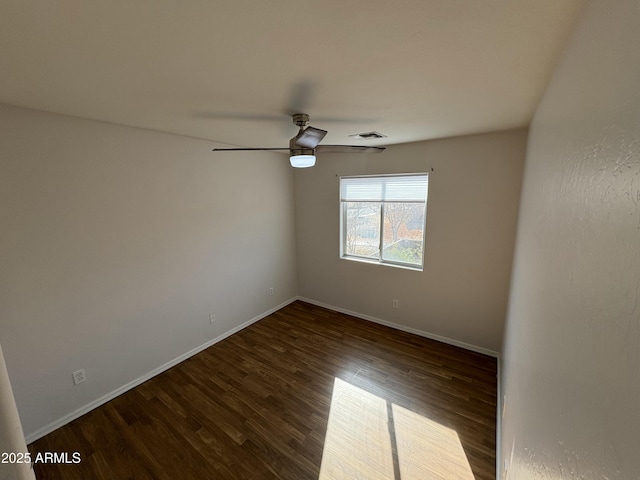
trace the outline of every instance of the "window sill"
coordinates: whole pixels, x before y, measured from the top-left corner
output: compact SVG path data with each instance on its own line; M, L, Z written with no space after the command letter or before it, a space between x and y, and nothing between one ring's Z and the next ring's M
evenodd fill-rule
M407 264L393 263L360 257L348 256L341 256L340 259L345 260L368 264L375 265L384 266L420 272L423 271L423 266L418 266Z

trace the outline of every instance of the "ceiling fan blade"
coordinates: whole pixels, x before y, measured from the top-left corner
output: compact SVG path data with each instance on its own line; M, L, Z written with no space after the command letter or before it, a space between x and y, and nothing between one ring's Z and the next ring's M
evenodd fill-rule
M280 122L288 116L287 114L272 114L250 113L215 112L211 111L201 111L193 113L196 118L201 118L217 120L258 121L276 121Z
M286 147L282 148L215 148L211 150L213 151L289 151L289 147Z
M316 148L316 153L380 153L384 151L387 147L366 146L344 145L321 145Z
M305 129L301 130L295 138L295 144L301 147L307 148L314 149L326 135L327 131L310 126Z
M288 103L288 111L290 115L300 112L305 112L312 103L313 94L316 87L314 81L310 79L301 79L292 85Z

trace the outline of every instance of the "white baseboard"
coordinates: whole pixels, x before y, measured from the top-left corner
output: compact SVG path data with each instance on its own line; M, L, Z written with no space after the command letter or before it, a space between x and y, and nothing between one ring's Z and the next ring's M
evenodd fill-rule
M25 439L27 444L31 443L113 399L187 359L200 352L279 310L297 300L296 296L259 315L189 351L128 383L70 413L55 421L27 435Z
M499 353L495 351L435 334L398 324L375 317L328 304L307 298L298 296L297 300L305 302L331 310L342 313L379 324L427 338L475 352L487 355L492 357L499 358Z

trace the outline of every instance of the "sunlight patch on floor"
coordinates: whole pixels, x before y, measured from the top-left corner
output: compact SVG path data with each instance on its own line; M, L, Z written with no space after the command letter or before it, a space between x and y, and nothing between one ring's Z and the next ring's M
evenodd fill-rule
M453 430L402 407L393 404L392 407L401 479L406 480L442 479L474 480L474 476L457 433Z
M357 479L385 480L394 478L393 460L387 418L387 408L385 400L356 387L336 377L334 385L321 466L319 480Z
M422 480L426 479L461 480L475 480L470 466L456 432L398 405L392 404L381 398L336 377L334 385L321 466L319 480L365 479L370 480ZM397 457L393 453L393 446L397 447Z

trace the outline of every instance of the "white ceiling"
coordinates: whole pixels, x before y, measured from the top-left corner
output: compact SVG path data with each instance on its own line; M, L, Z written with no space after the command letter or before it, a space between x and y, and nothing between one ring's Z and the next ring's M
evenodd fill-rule
M368 144L392 144L527 126L571 30L583 0L285 0L1 0L0 5L0 103L4 103L201 138L237 146L286 146L296 130L287 115L301 111L311 115L311 124L330 131L323 143L359 143L346 135L377 129L389 138Z

